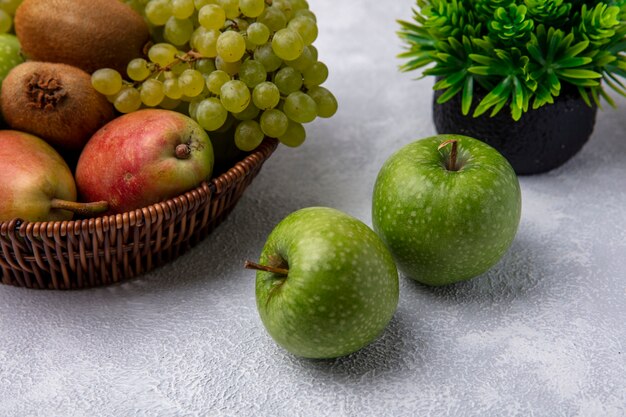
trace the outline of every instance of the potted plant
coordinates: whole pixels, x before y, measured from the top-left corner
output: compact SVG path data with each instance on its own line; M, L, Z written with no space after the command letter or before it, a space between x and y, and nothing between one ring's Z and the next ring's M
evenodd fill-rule
M626 0L585 1L575 0L418 0L412 22L400 21L399 35L409 48L399 56L407 60L401 67L404 72L426 67L422 75L436 77L433 116L438 133L459 133L478 138L494 146L508 158L518 174L531 174L544 172L561 165L577 153L592 134L597 109L602 98L614 107L614 102L606 91L607 87L626 97L626 87L622 80L626 75Z

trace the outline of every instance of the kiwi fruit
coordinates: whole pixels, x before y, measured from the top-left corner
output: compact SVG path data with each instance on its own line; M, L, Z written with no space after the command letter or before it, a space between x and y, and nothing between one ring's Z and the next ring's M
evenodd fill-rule
M76 151L82 149L93 133L115 116L113 107L106 97L97 92L91 85L91 76L81 69L66 64L35 62L30 61L21 64L12 69L4 80L0 97L0 103L3 115L8 125L14 129L30 133L43 139L55 147L64 150Z
M14 21L15 30L23 51L30 60L69 64L82 69L91 74L96 70L102 68L113 68L124 74L128 62L134 58L142 56L143 48L150 38L148 27L141 15L120 0L24 0L17 10Z

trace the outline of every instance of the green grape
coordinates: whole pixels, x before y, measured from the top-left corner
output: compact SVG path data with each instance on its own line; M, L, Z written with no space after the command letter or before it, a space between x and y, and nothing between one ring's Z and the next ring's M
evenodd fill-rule
M252 94L253 102L259 109L266 110L271 109L277 106L280 100L280 92L277 86L270 82L262 82L255 87Z
M305 17L309 18L315 22L317 22L317 18L315 14L309 10L307 9L300 9L302 10L297 10L294 14L294 18L299 17Z
M249 25L249 22L246 20L242 18L236 18L231 21L235 24L237 30L241 32L246 32L247 29Z
M161 26L166 24L169 19L172 15L171 4L169 0L152 0L146 4L145 13L147 20L151 23L156 26Z
M260 83L266 80L267 76L267 73L263 65L259 62L252 59L247 59L241 66L239 70L239 79L245 83L249 88L253 88Z
M190 98L195 97L202 93L205 86L205 79L199 71L192 69L187 69L182 73L178 79L178 83L182 90L184 95Z
M218 98L209 98L201 101L197 106L195 112L196 120L200 125L202 127L208 131L215 131L224 125L227 119L228 113Z
M256 49L257 45L251 42L247 36L244 36L246 48L247 51L253 51Z
M266 7L262 14L257 18L257 22L265 24L272 32L276 32L286 27L287 23L287 20L284 13L280 9L276 7Z
M264 138L263 132L257 122L252 120L247 120L239 123L235 131L235 135L234 136L236 145L240 150L248 152L257 148L262 142Z
M275 84L283 95L288 95L301 89L303 83L303 79L302 74L298 71L291 67L287 66L279 70L274 76L274 82Z
M164 93L166 97L177 100L183 96L183 91L180 85L179 86L178 78L173 77L167 79L163 84Z
M317 106L313 98L302 92L298 91L290 94L285 100L283 110L289 119L299 123L307 123L313 121L317 116Z
M191 46L204 57L209 58L215 58L217 55L217 41L220 35L220 31L213 29L206 29L202 27L197 28L192 36L191 42Z
M328 77L328 70L327 66L323 62L316 62L306 70L303 73L304 85L308 88L320 85L325 82Z
M288 24L288 28L297 32L301 37L305 45L311 45L316 39L318 35L318 29L317 25L315 21L307 17L299 16L291 20Z
M338 108L338 104L336 99L334 95L328 90L326 88L317 86L309 89L307 94L316 102L317 108L317 113L319 117L326 118L330 118L336 113Z
M312 45L309 45L307 48L310 50L312 59L316 62L318 61L318 51L316 47Z
M265 4L264 0L239 0L239 6L242 13L244 15L247 17L252 18L258 17L263 12L265 8Z
M258 22L253 22L247 29L247 36L249 41L256 45L262 45L268 42L271 33L269 28L265 24Z
M217 70L222 70L229 74L229 75L233 76L238 73L242 63L241 64L241 61L232 62L234 63L225 62L221 56L218 56L215 61Z
M124 113L130 113L135 111L139 109L142 103L139 91L135 88L129 87L124 87L116 96L114 102L114 106L119 112Z
M189 68L189 63L184 62L180 61L181 62L177 62L172 66L171 67L170 71L173 75L177 76L180 76L185 70ZM185 55L184 54L184 52L178 51L179 56Z
M195 6L193 0L171 0L171 6L172 14L175 18L180 19L186 19L192 16L195 11Z
M171 110L176 109L181 103L182 102L178 99L173 99L166 96L165 96L161 103L159 105L160 108Z
M146 60L142 58L137 58L130 61L127 66L127 73L130 79L136 81L143 81L151 75L151 71Z
M218 5L214 4L209 4L201 8L198 13L198 19L200 24L207 29L213 29L218 30L222 28L225 24L226 16L224 9Z
M251 120L256 119L260 112L260 109L253 104L255 103L249 102L251 103L247 106L245 110L239 113L236 113L232 115L238 120L242 121L247 120Z
M179 46L186 44L190 40L194 30L193 21L186 19L178 19L174 17L170 17L165 25L164 30L164 38L168 41L174 45Z
M284 60L295 60L302 54L305 44L298 32L290 29L282 29L274 34L271 45L274 52L277 56Z
M291 5L293 10L297 13L298 11L307 10L309 9L309 5L307 1L308 0L291 0Z
M217 4L216 0L194 0L194 3L196 10L200 10L203 7L210 4Z
M251 99L250 91L244 82L237 80L232 80L227 82L221 87L220 94L220 99L224 107L231 113L239 113L246 109Z
M15 15L17 8L19 7L23 0L0 0L0 9L4 10L6 12L10 15Z
M216 95L219 95L221 91L221 87L227 82L231 80L231 76L227 73L221 70L217 70L210 73L206 79L206 84L210 92Z
M205 98L199 98L201 99L196 99L189 102L188 109L188 114L192 119L197 120L197 109L199 105L204 99Z
M1 9L0 10L0 33L5 33L9 32L12 26L13 22L12 23L12 18L8 13Z
M141 14L143 14L145 6L145 5L140 2L142 1L136 0L126 0L125 3L129 5L131 7L137 12Z
M142 84L140 92L140 97L142 102L147 106L151 107L155 107L159 105L163 100L165 96L164 94L163 83L155 79L148 79Z
M229 19L233 19L239 16L240 15L239 4L239 0L218 0L218 4L225 10L226 16Z
M306 46L303 51L300 57L295 60L291 61L284 62L291 67L301 72L302 72L309 68L312 64L316 62L316 58L313 57L313 53L312 46Z
M277 70L282 65L283 61L273 52L271 44L266 44L257 48L254 52L254 59L259 62L263 65L267 72L273 72Z
M227 118L223 125L218 129L215 131L219 133L224 133L228 132L230 138L232 135L231 129L237 121L231 114L227 112Z
M91 77L91 83L95 90L102 94L108 96L115 95L122 89L122 78L119 72L113 69L107 68L99 69L94 72Z
M289 124L289 120L287 116L281 111L276 109L272 109L264 112L261 116L260 121L260 125L263 132L268 136L273 138L277 138L284 135L286 132Z
M212 59L201 59L195 62L195 69L199 71L203 74L209 74L216 70L215 61Z
M239 32L233 31L226 31L220 35L217 41L217 50L218 54L225 62L232 63L240 60L243 56L246 50L245 41L243 37Z
M273 0L272 2L272 6L277 8L281 10L285 16L287 22L292 19L293 15L293 9L290 0Z
M304 128L301 123L294 122L290 120L286 131L283 135L278 138L281 143L287 146L292 147L297 147L301 145L305 141L306 137L306 132Z
M170 64L176 60L176 56L178 52L177 48L172 45L165 43L158 43L149 48L148 55L150 61L162 67L164 67Z

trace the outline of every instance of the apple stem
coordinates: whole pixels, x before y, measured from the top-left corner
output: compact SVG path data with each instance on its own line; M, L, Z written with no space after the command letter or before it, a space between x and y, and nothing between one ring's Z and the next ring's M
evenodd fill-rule
M89 203L82 203L58 199L51 199L51 209L61 209L70 211L76 214L85 216L89 216L102 213L107 211L109 207L108 202L104 201L95 202Z
M452 144L452 148L449 156L449 159L446 164L446 168L450 171L458 171L457 163L458 151L458 140L454 139L450 139L443 142L439 145L438 150L440 150L450 144Z
M258 264L250 261L246 261L243 268L254 270L275 273L273 274L286 276L289 274L289 270L284 268L274 267Z
M178 144L176 148L176 158L179 159L188 159L191 155L191 149L189 145L187 144Z

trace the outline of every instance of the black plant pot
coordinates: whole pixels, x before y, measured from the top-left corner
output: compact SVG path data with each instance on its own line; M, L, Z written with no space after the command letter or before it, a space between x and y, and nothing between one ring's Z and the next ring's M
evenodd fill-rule
M441 134L448 133L461 134L479 139L491 145L503 154L509 161L517 174L523 175L544 173L562 165L576 154L588 140L593 131L597 110L595 105L591 107L586 104L574 88L565 88L553 104L544 106L536 110L530 110L517 122L513 120L507 107L491 118L488 112L476 118L471 116L478 102L485 96L486 92L481 88L474 91L474 103L468 116L463 115L461 109L461 95L459 94L444 104L437 104L436 100L443 92L435 91L433 105L433 117L437 132Z

